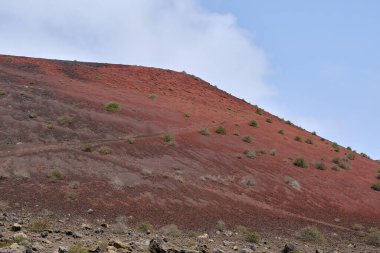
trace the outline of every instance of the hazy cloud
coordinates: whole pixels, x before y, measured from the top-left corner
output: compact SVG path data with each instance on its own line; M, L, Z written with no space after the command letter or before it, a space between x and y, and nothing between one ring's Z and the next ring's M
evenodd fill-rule
M259 103L266 101L274 92L264 83L263 78L268 70L266 57L262 50L255 45L250 34L237 26L234 16L212 13L202 8L200 2L195 0L109 0L81 0L52 1L46 0L14 0L0 2L0 26L1 30L0 53L28 56L142 65L166 68L192 73L240 97L244 97L252 102Z

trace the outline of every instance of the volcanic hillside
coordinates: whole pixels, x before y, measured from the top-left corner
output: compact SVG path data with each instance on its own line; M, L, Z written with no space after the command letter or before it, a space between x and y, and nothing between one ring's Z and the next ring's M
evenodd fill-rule
M380 180L376 178L380 164L364 156L335 144L226 93L192 75L168 70L144 67L38 59L0 55L0 201L7 201L12 207L37 213L46 208L62 215L87 215L88 208L95 210L91 217L115 217L121 215L132 215L139 221L147 220L158 225L174 223L183 227L211 227L220 219L228 224L254 226L258 229L275 228L296 228L310 223L336 229L349 230L354 222L370 226L380 226L380 192L370 188Z

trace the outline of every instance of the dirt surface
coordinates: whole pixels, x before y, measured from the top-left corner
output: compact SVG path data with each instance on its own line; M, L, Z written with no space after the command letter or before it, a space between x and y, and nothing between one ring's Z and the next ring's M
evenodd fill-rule
M372 184L380 181L376 177L380 164L343 147L336 152L331 142L291 124L267 112L256 113L257 107L224 92L192 75L166 70L144 67L74 62L7 56L0 56L0 137L0 200L7 201L11 207L38 213L46 209L63 216L81 215L91 208L95 211L91 217L111 219L121 215L134 216L137 221L146 220L157 226L174 223L182 228L207 230L221 219L229 226L244 225L263 233L280 233L297 230L306 225L316 225L328 231L335 231L339 234L353 234L352 225L358 223L367 228L380 226L380 193L370 188ZM345 158L349 153L356 157L349 161L350 169L332 170L334 157ZM294 166L294 158L302 156L307 161L308 169ZM111 101L117 102L121 109L117 112L108 112L104 106ZM248 158L244 153L245 149L257 154L255 159ZM214 131L221 125L227 130L225 136ZM164 133L169 133L175 141L164 142ZM253 138L251 144L242 140L247 134ZM325 170L316 169L315 162L324 164ZM256 120L260 127L253 127L248 124L252 120ZM198 131L206 127L210 135L203 135ZM293 139L297 136L302 137L301 143ZM304 142L308 139L312 140L312 145ZM89 152L83 151L85 143ZM282 128L283 134L277 133Z

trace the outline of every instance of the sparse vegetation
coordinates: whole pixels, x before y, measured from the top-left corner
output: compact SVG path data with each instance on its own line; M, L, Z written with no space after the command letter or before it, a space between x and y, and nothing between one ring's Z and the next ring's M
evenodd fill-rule
M81 150L85 152L92 152L92 145L88 143L83 143L81 146Z
M276 156L277 154L277 150L276 149L272 149L270 152L271 157L272 156Z
M100 80L102 79L98 76L95 76L95 80Z
M37 220L32 221L29 227L29 230L32 232L40 233L45 231L49 231L51 228L50 224L45 220L39 219Z
M323 162L319 161L314 161L313 164L313 166L317 169L321 170L325 170L326 168L325 164Z
M208 128L202 128L199 132L200 134L206 136L210 135L210 132Z
M215 131L217 134L226 135L226 130L223 126L219 126Z
M337 166L333 166L332 165L331 170L335 171L339 171L339 168Z
M255 120L251 120L249 123L249 126L255 127L255 128L259 127L259 123Z
M216 229L220 231L224 231L226 227L225 222L221 220L220 220L218 221L217 221L216 225Z
M368 155L364 153L360 153L361 156L365 158L370 159L370 155L369 157Z
M252 186L256 185L256 181L253 177L252 175L248 175L243 177L242 178L240 182L242 185L247 186Z
M371 188L376 191L380 191L380 183L376 183L372 184Z
M5 96L6 94L6 92L2 90L0 90L0 96Z
M143 221L145 222L140 223L138 227L138 230L143 233L147 233L152 231L153 230L153 226L147 221Z
M376 228L371 228L365 239L366 239L366 243L373 246L380 247L380 230Z
M256 155L256 156L265 155L266 153L267 152L263 149L258 149L255 151Z
M256 158L256 153L251 150L245 150L244 153L245 156L249 158L254 159Z
M354 229L356 231L362 231L364 228L365 227L361 224L353 224L352 229Z
M151 93L148 97L149 99L153 101L157 99L157 95L153 93Z
M299 233L300 237L303 241L316 244L316 243L320 243L324 241L325 240L323 235L316 227L312 226L310 226L303 228Z
M347 159L352 160L356 159L355 158L355 155L351 153L349 153L346 155Z
M190 114L187 112L185 112L183 116L185 116L183 117L187 119L190 118Z
M73 118L69 116L64 115L64 116L59 117L57 120L57 122L61 125L69 125L73 123Z
M242 138L242 139L244 142L251 143L253 142L253 138L249 135L247 135Z
M261 115L265 114L264 113L264 110L260 108L257 108L256 110L256 114Z
M77 195L78 195L76 191L73 189L68 190L66 193L65 191L65 196L64 196L66 201L73 201L77 199Z
M59 169L53 169L53 170L49 172L48 177L49 178L54 182L56 182L64 179L65 176L63 174Z
M135 142L135 138L131 137L130 137L126 139L126 142L129 144L133 144Z
M78 244L77 244L70 246L67 252L70 253L88 253L88 251L84 246L84 245L80 243Z
M106 146L103 146L99 148L98 152L103 155L107 155L112 153L112 149L111 148Z
M1 200L0 201L0 212L6 211L9 207L9 205L7 201Z
M306 139L305 142L306 143L312 145L313 143L314 142L310 139Z
M272 123L272 120L269 118L267 118L266 121L268 123Z
M307 168L308 166L306 160L302 157L297 157L296 159L295 157L293 164L298 167L303 168Z
M165 135L164 133L163 139L164 141L170 144L176 144L176 142L175 137L168 133L166 133Z
M119 103L115 102L110 102L105 105L105 109L109 112L117 112L121 110L121 107Z
M284 133L285 133L283 129L282 129L278 130L278 132L279 134L284 135Z
M250 231L252 232L247 232L246 235L246 241L252 243L259 243L261 240L261 236L256 232Z
M160 228L160 232L165 235L168 236L179 237L182 233L182 232L178 227L178 226L174 224L171 224L164 226Z
M48 123L46 126L47 129L52 130L54 127L52 123Z
M337 165L341 168L347 170L351 169L351 165L348 159L346 158L344 158L334 157L332 160L333 163Z
M302 138L299 136L295 136L294 140L298 142L302 142Z
M332 145L333 148L335 152L339 152L340 151L340 147L339 146L335 141Z

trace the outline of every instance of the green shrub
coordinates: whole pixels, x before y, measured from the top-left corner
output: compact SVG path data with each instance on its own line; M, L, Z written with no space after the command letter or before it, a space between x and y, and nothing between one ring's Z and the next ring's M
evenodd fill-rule
M366 243L373 246L380 247L380 230L375 228L371 228L368 234L365 239L366 239Z
M368 155L364 153L360 153L361 156L365 158L370 159L370 155L369 157Z
M339 146L335 141L332 145L333 148L335 152L339 152L340 151L340 147Z
M272 123L272 120L269 118L267 118L266 121L268 123Z
M320 243L324 241L325 240L323 235L316 227L312 226L308 226L300 230L300 239L301 239L306 242L313 243Z
M103 146L99 148L98 152L103 155L107 155L112 153L112 149L111 148L106 146Z
M308 166L306 160L302 157L297 157L296 159L295 157L293 164L298 167L303 168L307 168Z
M100 80L102 79L98 76L95 76L95 80Z
M252 243L259 243L261 241L261 237L260 236L257 232L254 232L250 231L252 232L247 232L246 237L246 241Z
M120 103L114 102L110 102L105 105L105 109L109 112L117 112L121 110L121 108L119 104Z
M157 99L157 95L153 93L151 93L148 97L149 99L153 101Z
M85 248L83 244L80 243L70 246L67 252L70 253L88 253L88 250Z
M288 119L285 123L289 125L293 125L293 123L289 120Z
M199 132L200 134L206 136L210 135L210 133L208 129L206 128L202 128Z
M85 143L81 145L81 150L85 152L92 152L92 145L88 143Z
M255 128L259 127L259 123L255 120L251 120L249 123L249 126L255 127Z
M62 116L58 118L57 121L60 125L68 125L73 123L73 118L69 116Z
M347 170L351 169L351 165L348 159L346 158L344 158L334 157L332 160L333 163L337 165L341 168Z
M284 131L285 130L281 129L277 131L279 132L278 133L282 135L284 135Z
M251 143L253 142L253 138L249 135L247 135L242 138L242 139L244 142Z
M256 153L251 150L245 150L244 153L245 156L246 154L246 157L253 159L257 158L256 157Z
M167 133L165 135L164 133L163 139L164 141L170 144L175 144L176 142L175 138L171 134Z
M295 141L302 142L302 138L300 136L296 136L294 139Z
M350 153L346 155L347 159L352 160L356 159L355 158L355 155L351 153Z
M356 231L362 231L364 228L365 227L361 224L355 224L352 226L352 230L353 229Z
M226 135L226 130L223 126L219 126L215 131L217 134Z
M260 108L258 108L257 107L256 112L258 115L263 115L264 114L264 110Z
M49 178L54 182L58 181L63 180L65 176L63 174L59 169L55 169L51 171L50 171L48 175L48 179Z
M322 162L318 161L314 161L313 164L313 166L317 169L321 170L325 170L326 168L325 164Z
M226 227L225 222L222 220L218 220L220 221L217 221L216 225L216 229L220 231L224 231Z
M29 227L29 230L32 232L40 233L45 231L49 231L51 228L50 224L46 221L41 219L36 220L32 221Z
M152 231L153 230L153 226L147 221L143 221L145 222L140 223L138 227L138 230L143 233L147 233Z
M312 145L313 143L314 142L310 139L306 139L305 142L306 143Z
M371 187L372 189L376 191L380 191L380 183L374 183Z
M347 148L347 150L353 151L352 150L352 149L349 145Z
M0 90L0 96L2 96L6 95L6 92L2 90Z

